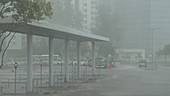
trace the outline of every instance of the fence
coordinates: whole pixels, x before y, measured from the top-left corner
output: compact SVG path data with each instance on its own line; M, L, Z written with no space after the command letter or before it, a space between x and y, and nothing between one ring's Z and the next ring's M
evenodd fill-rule
M54 88L67 88L79 86L81 84L89 83L87 82L90 80L94 80L98 79L105 78L107 77L110 69L96 69L96 75L92 75L92 68L89 66L82 66L81 69L81 78L78 78L78 75L76 70L77 66L75 65L70 65L69 69L70 81L66 83L64 78L65 78L64 74L65 74L63 70L60 65L56 65L53 67L57 70L54 71L53 82L54 80ZM15 73L11 72L11 67L8 68L9 72L3 71L7 73L0 72L0 81L1 79L0 88L0 96L11 94L14 94L15 92L15 82L16 84L16 93L19 94L25 94L27 89L26 88L27 84L26 79L27 81L27 75L25 72L25 66L21 65L22 68L18 68L17 72L16 83L14 78L14 74ZM48 88L49 88L49 83L48 79L49 77L49 73L45 73L48 72L48 66L43 66L42 71L39 71L44 73L36 73L36 71L41 69L39 65L34 65L33 82L33 92L38 93L42 92Z

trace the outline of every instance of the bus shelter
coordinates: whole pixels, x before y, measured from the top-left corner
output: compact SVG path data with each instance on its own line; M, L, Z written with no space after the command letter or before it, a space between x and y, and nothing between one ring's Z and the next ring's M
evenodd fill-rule
M80 55L81 50L80 47L81 42L91 42L92 46L92 74L94 74L95 70L95 42L105 42L109 41L109 38L104 37L97 35L85 32L80 31L75 29L70 28L56 25L57 24L53 24L45 22L33 22L35 23L25 24L7 23L0 23L0 30L10 31L18 33L26 34L27 36L27 92L32 92L33 90L33 85L32 87L33 79L33 72L32 74L33 67L32 63L33 49L33 35L48 37L49 39L49 86L53 86L53 55L54 39L57 38L64 39L65 41L65 54L64 52L65 58L64 70L65 72L64 77L67 83L68 81L69 83L69 44L69 40L72 40L77 42L77 62L78 66L77 71L78 69L77 75L78 73L78 78L81 78L81 73L80 75L81 70L80 59L81 56Z

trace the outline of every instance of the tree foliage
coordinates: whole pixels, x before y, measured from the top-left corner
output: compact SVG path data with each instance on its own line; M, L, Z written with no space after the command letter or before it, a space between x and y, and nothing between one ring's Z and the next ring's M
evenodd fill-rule
M43 20L47 17L48 17L52 18L51 17L53 13L52 11L52 7L51 3L46 1L47 0L1 0L0 3L0 17L3 19L8 17L12 17L13 20L18 23L18 22L21 23L27 23L37 20L37 21L42 20Z
M165 65L167 61L167 56L170 55L170 44L167 45L165 45L163 49L159 49L156 53L157 57L158 56L164 55L165 59Z
M161 56L159 55L164 55L164 50L163 49L159 49L156 53L156 55Z
M12 20L11 24L12 23L20 23L25 24L30 23L34 21L44 20L47 17L51 18L51 17L53 13L52 6L51 2L44 0L0 0L0 19L11 18ZM4 56L6 51L9 46L9 45L15 34L16 33L10 32L8 34L4 33L7 31L5 30L0 30L0 48L1 62L0 69L3 65L4 61ZM6 40L8 36L9 36L12 35L6 45L4 45L4 41ZM1 46L5 46L4 48Z
M165 45L163 49L159 49L156 53L156 55L170 55L170 44L166 45Z

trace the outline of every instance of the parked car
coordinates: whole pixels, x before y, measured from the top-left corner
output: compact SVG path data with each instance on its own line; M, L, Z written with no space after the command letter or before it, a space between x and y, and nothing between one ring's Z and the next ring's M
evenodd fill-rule
M107 60L102 59L97 61L96 62L96 68L107 68Z
M140 60L139 63L139 67L147 67L147 61L145 60Z
M80 64L83 66L87 66L88 64L88 60L84 59L81 59Z
M96 64L96 68L100 69L101 68L107 68L107 65L104 63L98 63L100 64Z

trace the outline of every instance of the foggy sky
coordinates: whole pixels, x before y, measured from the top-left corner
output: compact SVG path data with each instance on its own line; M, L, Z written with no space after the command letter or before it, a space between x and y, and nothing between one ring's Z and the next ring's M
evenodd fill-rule
M170 26L169 28L170 24L170 0L152 0L151 6L152 4L151 11L151 20L152 28L155 28L154 33L154 45L156 49L161 48L166 44L170 44L170 37L169 39L170 31ZM156 28L160 28L158 29L156 31Z
M170 44L170 37L169 39L170 31L169 33L170 27L170 0L114 0L115 2L116 10L119 15L121 18L121 25L124 30L124 34L121 46L119 47L126 48L144 48L149 51L151 51L151 46L152 34L151 30L152 28L154 33L153 35L154 49L155 51L159 49L159 48L163 48L165 44Z

